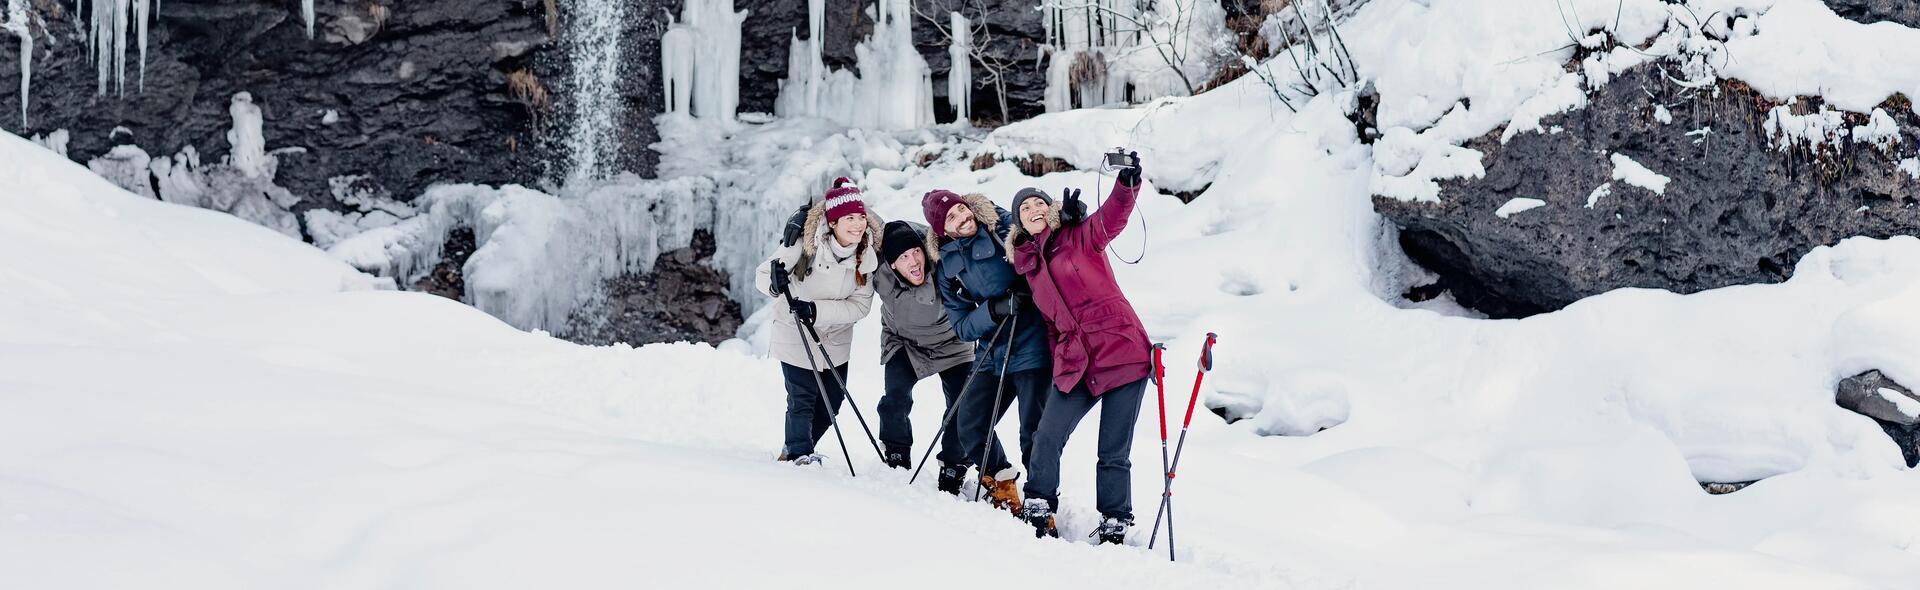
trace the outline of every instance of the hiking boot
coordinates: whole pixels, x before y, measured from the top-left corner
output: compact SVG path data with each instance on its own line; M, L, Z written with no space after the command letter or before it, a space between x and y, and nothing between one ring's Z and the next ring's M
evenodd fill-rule
M883 460L886 466L893 468L906 469L911 469L910 449L903 447L897 447L892 445L888 445L883 455Z
M958 496L968 467L964 465L942 463L937 482L937 489L948 494Z
M1126 533L1133 523L1131 519L1124 519L1112 517L1104 517L1092 536L1096 536L1099 544L1109 544L1124 545Z
M1047 500L1036 498L1028 498L1022 505L1023 519L1029 524L1035 528L1037 538L1049 537L1058 538L1059 534L1055 526L1053 510Z
M1018 489L1017 481L1020 474L1013 467L1008 467L991 476L983 475L980 479L980 484L987 492L988 500L993 507L1008 510L1014 517L1019 518L1022 513L1022 504Z
M816 454L811 454L791 455L783 454L777 459L782 462L789 462L795 465L800 466L814 465L824 462L824 456Z

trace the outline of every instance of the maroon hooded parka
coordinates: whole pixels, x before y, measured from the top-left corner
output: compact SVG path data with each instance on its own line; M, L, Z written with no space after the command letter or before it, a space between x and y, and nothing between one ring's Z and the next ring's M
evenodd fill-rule
M1053 384L1062 393L1070 392L1084 379L1091 394L1096 396L1146 377L1150 372L1150 344L1142 323L1117 283L1105 252L1107 245L1124 229L1137 202L1139 188L1116 184L1108 200L1082 223L1071 227L1047 227L1037 236L1012 249L1015 269L1028 280L1036 306L1048 321L1053 359Z

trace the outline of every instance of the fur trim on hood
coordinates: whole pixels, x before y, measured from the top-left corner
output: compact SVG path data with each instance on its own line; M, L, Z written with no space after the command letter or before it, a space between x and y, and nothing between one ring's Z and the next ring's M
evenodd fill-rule
M978 232L990 234L998 233L999 215L993 203L984 195L977 193L971 193L961 196L962 200L973 210ZM943 242L953 239L936 235L934 231L926 231L926 248L931 261L937 263L941 257L940 247Z

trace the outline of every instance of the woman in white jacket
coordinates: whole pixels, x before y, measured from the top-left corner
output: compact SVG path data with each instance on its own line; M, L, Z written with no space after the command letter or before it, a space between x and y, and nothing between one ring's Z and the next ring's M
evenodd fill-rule
M855 323L870 312L874 290L869 279L880 263L877 242L881 233L879 221L868 216L860 193L847 178L838 178L823 200L810 207L797 243L786 245L757 269L756 288L774 298L769 353L781 363L787 394L784 446L779 460L811 465L821 459L813 450L846 396L838 384L845 380ZM802 323L812 323L831 360L819 358L817 344L803 334ZM818 384L823 384L832 407L827 407ZM810 367L834 365L816 375Z

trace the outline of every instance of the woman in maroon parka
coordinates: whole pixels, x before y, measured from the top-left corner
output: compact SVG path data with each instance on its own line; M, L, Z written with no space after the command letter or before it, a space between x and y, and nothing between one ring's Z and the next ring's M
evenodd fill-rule
M1060 459L1066 440L1082 418L1098 403L1101 407L1097 457L1097 507L1103 517L1097 533L1101 542L1121 543L1132 522L1130 460L1133 433L1150 371L1150 345L1144 327L1116 281L1105 252L1112 239L1124 229L1137 201L1141 171L1137 164L1121 171L1109 199L1088 219L1076 191L1065 195L1060 207L1042 191L1030 188L1018 192L1013 204L1019 224L1008 236L1014 267L1029 283L1036 306L1048 322L1053 360L1053 385L1061 394L1048 402L1035 433L1023 514L1041 536L1057 536L1052 516L1056 508Z

